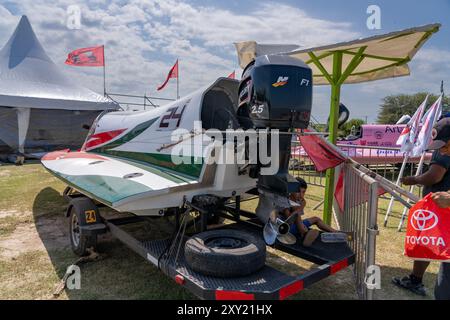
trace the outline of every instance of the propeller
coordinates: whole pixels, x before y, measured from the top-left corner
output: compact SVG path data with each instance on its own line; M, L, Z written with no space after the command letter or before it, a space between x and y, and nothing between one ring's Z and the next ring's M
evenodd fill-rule
M286 197L280 196L276 194L264 191L265 190L259 190L259 201L256 210L256 214L261 221L266 223L263 229L263 236L267 245L273 245L277 239L284 244L291 245L296 243L296 237L289 232L291 223L295 223L298 213L294 213L285 220L280 219L278 216L278 212L284 208L288 208L301 205Z
M288 219L284 220L277 217L276 211L273 211L270 218L264 227L263 231L263 235L265 242L269 245L273 245L275 242L277 240L284 244L289 245L295 244L297 240L293 234L289 232L290 228L290 223L296 218L297 214L292 214Z

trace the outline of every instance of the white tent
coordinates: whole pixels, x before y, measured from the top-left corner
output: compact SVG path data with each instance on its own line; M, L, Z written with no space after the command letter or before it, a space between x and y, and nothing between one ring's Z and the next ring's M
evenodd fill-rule
M14 150L24 153L26 147L49 149L56 147L76 147L80 145L86 133L82 128L82 124L91 124L93 120L103 109L118 109L118 105L110 100L82 86L65 76L51 60L46 53L36 36L26 16L22 16L21 20L9 40L0 52L0 142L2 141Z

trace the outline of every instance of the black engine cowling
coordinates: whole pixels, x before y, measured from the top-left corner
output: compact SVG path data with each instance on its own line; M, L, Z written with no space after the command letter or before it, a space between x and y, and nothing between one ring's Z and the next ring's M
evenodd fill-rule
M239 102L238 117L244 127L265 128L270 128L284 130L295 128L303 129L308 127L309 123L312 105L312 71L306 64L299 60L288 56L278 55L259 56L245 68L239 89Z
M306 64L299 60L285 55L267 55L258 57L245 68L239 88L239 106L237 114L240 125L245 129L253 128L258 129L278 129L282 134L277 137L279 142L278 172L273 175L264 175L258 174L258 187L281 195L286 196L291 192L298 190L298 183L288 172L291 143L291 135L285 133L293 129L306 129L309 124L312 106L312 71ZM257 173L262 166L258 160ZM272 134L270 141L274 138Z

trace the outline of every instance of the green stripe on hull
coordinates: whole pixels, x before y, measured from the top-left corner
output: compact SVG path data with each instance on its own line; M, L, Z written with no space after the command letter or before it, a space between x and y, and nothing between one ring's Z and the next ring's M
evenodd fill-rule
M49 170L51 173L65 182L70 186L78 190L84 194L105 204L111 207L114 202L119 201L133 195L146 192L153 190L152 189L140 183L130 180L117 177L106 176L88 175L75 176L62 174Z
M118 157L110 155L107 155L111 158L146 171L178 184L183 183L192 183L198 181L193 177L188 177L184 175L177 174L172 171L166 170L160 167L154 166L148 163L143 163L138 161L127 159L122 157Z
M50 168L45 167L46 170L54 176L62 181L69 186L79 191L83 194L104 204L110 207L112 207L112 203L104 199L102 199L98 197L94 194L85 190L82 189L75 185L71 182L58 173L49 169Z
M178 165L173 163L171 155L156 153L145 153L128 151L112 150L134 139L152 125L159 117L141 123L120 138L100 147L90 150L90 152L118 157L122 160L128 160L141 162L143 165L148 164L154 165L160 168L152 168L147 166L146 170L164 177L176 183L185 182L190 182L189 177L198 178L200 177L203 166L203 158L195 157L182 157L183 163ZM188 176L188 178L175 175L170 173L170 171Z
M138 161L142 163L146 163L154 165L160 168L157 169L174 171L174 172L196 178L200 177L203 166L203 158L193 157L182 157L184 162L181 164L177 164L173 163L171 155L156 153L145 153L125 151L113 150L105 150L102 152L96 152L99 154L110 155L118 157L122 159ZM200 159L201 163L195 163L200 161Z

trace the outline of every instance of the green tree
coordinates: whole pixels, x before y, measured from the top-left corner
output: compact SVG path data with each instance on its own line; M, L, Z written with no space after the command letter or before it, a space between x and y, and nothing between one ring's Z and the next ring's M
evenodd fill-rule
M353 126L355 127L356 131L358 131L362 124L365 124L365 121L361 119L351 119L344 123L340 129L339 135L345 137L349 135Z
M384 98L378 116L377 122L380 124L393 124L397 122L400 118L402 116L407 114L412 116L423 101L428 93L425 92L421 92L413 95L402 94L396 95L391 95ZM450 111L450 96L445 96L443 100L443 113L446 113ZM431 104L435 102L438 97L437 95L430 94L427 107L428 108Z
M322 124L310 122L310 126L315 130L319 132L325 132L326 126L326 124Z

